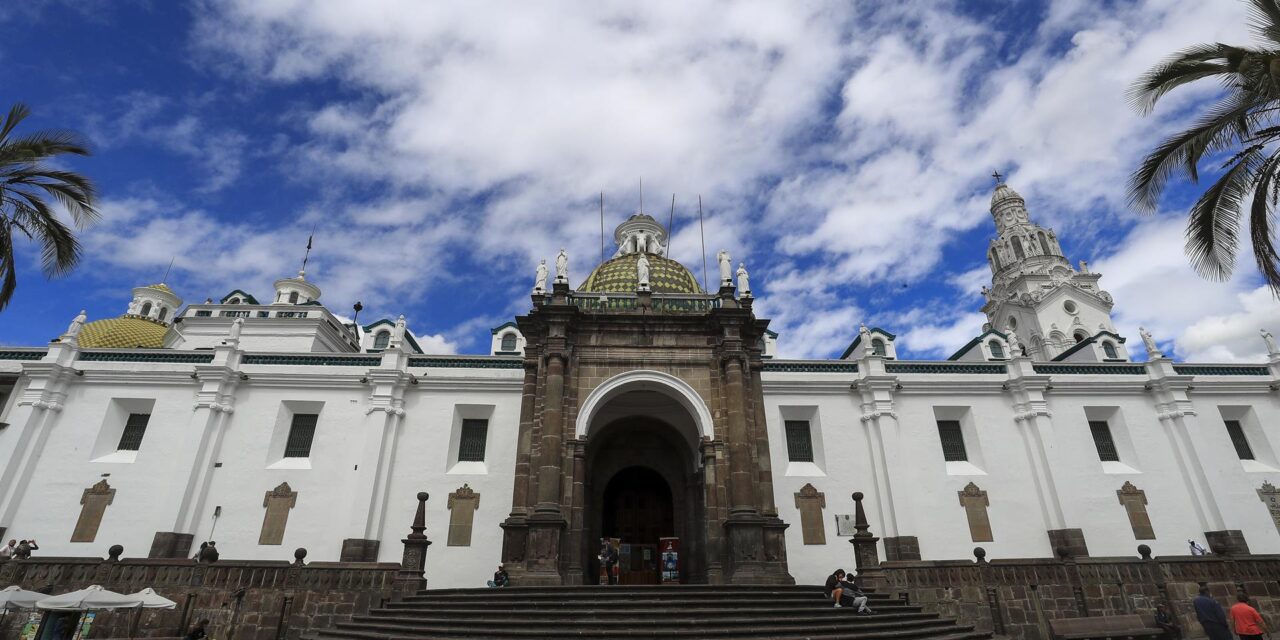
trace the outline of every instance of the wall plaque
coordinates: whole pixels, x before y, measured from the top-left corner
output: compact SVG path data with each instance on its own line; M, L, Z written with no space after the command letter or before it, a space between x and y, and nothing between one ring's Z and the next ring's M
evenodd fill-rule
M822 514L825 507L825 495L817 490L812 484L806 484L794 495L796 507L800 512L803 545L819 545L826 544L825 533L825 522Z
M1125 507L1135 538L1139 540L1152 540L1156 538L1146 507L1147 501L1144 491L1137 488L1131 482L1126 481L1121 489L1116 491L1120 504Z
M993 541L993 535L987 509L989 505L987 493L971 481L958 493L960 505L965 509L971 536L972 542L988 542Z
M71 537L70 542L90 542L94 541L106 509L113 501L116 490L110 487L105 478L91 487L84 490L80 503L82 508Z
M296 504L298 493L291 490L287 482L283 482L273 490L266 492L264 499L263 506L266 510L259 540L259 545L278 545L282 543L289 512Z
M480 496L464 482L464 486L449 495L447 507L450 511L450 522L447 542L447 546L470 546L475 512L478 508Z

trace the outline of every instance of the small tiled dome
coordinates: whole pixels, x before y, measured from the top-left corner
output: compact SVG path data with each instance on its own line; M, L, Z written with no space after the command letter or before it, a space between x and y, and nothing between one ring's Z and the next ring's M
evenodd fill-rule
M637 264L640 253L633 253L616 257L602 264L592 271L586 280L577 290L581 292L635 293L638 288ZM650 291L657 293L670 293L699 294L703 293L696 278L679 262L654 254L646 254L650 267Z

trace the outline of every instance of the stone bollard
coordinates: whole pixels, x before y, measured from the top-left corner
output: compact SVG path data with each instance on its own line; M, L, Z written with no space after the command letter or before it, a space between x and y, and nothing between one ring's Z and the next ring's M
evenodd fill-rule
M394 592L397 599L426 588L427 582L425 575L425 558L430 543L425 532L425 506L430 494L426 492L419 492L417 496L418 504L411 532L402 542L404 546L401 567L397 575Z
M855 533L850 542L854 546L857 575L864 585L872 588L883 589L886 583L885 576L880 568L877 545L878 539L869 530L869 525L862 502L864 495L860 492L854 492L851 497L855 502Z

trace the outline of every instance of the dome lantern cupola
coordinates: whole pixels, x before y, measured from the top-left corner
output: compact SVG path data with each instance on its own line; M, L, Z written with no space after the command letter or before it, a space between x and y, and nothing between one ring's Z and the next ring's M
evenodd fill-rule
M694 276L679 262L667 258L668 231L652 217L641 212L631 216L616 228L614 236L618 249L612 258L596 267L578 288L578 292L619 293L635 293L639 287L638 263L642 253L648 263L649 277L647 290L653 293L688 294L702 294L703 290Z
M150 285L133 288L133 298L124 316L151 320L166 326L171 325L176 312L183 302L165 283Z
M320 299L321 291L317 286L305 280L305 271L299 271L297 277L280 279L274 282L276 294L273 304L302 304Z

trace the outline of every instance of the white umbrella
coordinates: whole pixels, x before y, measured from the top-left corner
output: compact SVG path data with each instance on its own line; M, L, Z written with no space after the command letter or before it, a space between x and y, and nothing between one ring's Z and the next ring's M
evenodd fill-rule
M107 609L134 608L142 606L143 602L140 598L121 594L107 590L98 584L73 592L45 598L38 601L35 606L40 609L72 611L92 609Z
M172 609L176 608L177 603L158 594L151 588L147 588L127 596L141 600L143 608L149 608Z
M0 610L8 608L22 608L27 609L35 607L37 601L48 597L46 594L25 590L15 585L6 588L0 591Z

